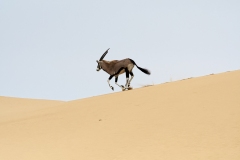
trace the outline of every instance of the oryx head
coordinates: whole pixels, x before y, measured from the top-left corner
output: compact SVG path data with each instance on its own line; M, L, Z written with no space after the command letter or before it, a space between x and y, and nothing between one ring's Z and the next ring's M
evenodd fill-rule
M102 69L101 64L101 62L108 52L108 51L110 48L106 50L99 60L95 61L98 63L97 68L96 70L99 71Z

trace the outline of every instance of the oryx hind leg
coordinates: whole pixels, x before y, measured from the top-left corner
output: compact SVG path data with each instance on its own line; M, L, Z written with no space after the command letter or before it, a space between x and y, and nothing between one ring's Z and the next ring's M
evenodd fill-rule
M129 86L129 72L128 68L125 69L126 75L126 81L125 88L128 88Z
M130 73L131 77L128 83L128 87L130 87L130 84L134 76L133 72L132 71L128 72Z

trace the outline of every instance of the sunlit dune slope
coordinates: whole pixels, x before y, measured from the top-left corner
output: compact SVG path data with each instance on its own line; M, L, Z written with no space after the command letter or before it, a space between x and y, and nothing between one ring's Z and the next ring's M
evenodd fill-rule
M195 78L127 91L67 102L54 107L47 107L38 112L34 110L34 116L23 119L17 121L0 123L0 159L9 160L78 160L186 160L240 160L240 71L233 71L220 74Z

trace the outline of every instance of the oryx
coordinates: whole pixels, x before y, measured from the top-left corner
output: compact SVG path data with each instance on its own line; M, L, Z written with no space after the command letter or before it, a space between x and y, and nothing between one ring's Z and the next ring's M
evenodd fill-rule
M128 58L121 60L117 60L107 61L102 59L107 55L108 51L110 48L105 51L105 52L97 62L98 63L97 68L96 70L99 71L102 69L110 75L110 76L107 81L111 89L114 90L114 86L113 88L110 84L110 81L114 75L115 77L115 84L122 88L122 90L124 90L130 88L130 83L132 80L134 76L132 70L135 64L137 67L137 68L146 74L150 75L150 71L147 69L142 68L138 66L137 65L133 60ZM125 86L121 85L120 86L117 82L118 80L118 76L123 73L126 73L126 82ZM129 73L131 76L130 80L129 78Z

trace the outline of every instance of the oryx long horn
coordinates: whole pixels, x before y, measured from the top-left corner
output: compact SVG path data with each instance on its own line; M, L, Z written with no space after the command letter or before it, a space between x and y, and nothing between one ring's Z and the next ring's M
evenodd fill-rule
M103 60L103 59L106 55L108 52L108 51L110 48L106 50L104 54L103 54L99 60L99 61Z

